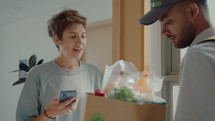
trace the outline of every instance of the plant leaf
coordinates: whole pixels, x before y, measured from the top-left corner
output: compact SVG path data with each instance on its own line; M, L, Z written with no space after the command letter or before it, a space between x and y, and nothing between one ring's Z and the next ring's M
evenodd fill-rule
M33 54L29 59L29 68L31 68L36 65L36 63L37 59L35 54Z
M24 63L20 63L19 65L19 69L22 70L26 71L27 73L29 71L29 67L25 64Z
M15 71L10 71L13 72L17 72L21 70L13 70Z
M13 82L13 86L20 84L25 82L26 78L20 78L19 80L14 83Z
M42 58L37 64L37 65L42 64L44 60Z

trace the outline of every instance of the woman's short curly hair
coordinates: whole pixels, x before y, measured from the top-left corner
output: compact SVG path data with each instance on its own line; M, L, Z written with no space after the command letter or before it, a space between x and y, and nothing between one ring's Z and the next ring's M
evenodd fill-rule
M48 33L51 38L53 38L54 34L55 36L56 34L59 39L62 39L63 32L69 27L73 24L75 23L79 23L83 25L85 29L86 25L87 18L82 16L83 15L80 15L78 11L70 9L67 9L55 15L53 15L53 17L47 22L48 26Z

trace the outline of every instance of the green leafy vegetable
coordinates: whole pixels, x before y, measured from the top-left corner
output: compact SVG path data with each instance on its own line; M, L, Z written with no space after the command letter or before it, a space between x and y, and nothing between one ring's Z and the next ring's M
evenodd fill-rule
M133 102L137 102L137 98L135 98L135 94L134 94L133 90L125 86L121 86L123 87L113 89L113 92L107 94L108 99L109 98L121 100L126 101Z

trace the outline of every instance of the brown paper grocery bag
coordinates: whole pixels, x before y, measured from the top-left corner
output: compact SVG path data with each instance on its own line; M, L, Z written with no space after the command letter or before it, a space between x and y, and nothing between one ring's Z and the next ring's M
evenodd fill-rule
M84 120L82 121L165 121L166 113L166 105L162 104L145 104L141 105L136 103L123 101L119 100L106 98L104 97L96 96L90 93L87 93L86 96L85 110L84 110L82 119Z

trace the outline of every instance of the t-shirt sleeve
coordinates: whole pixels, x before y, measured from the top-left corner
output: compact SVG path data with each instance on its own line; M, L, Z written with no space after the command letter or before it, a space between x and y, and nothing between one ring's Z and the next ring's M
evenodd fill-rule
M102 75L96 67L95 70L95 82L94 89L101 89L102 87L102 82L103 76Z
M37 71L32 68L32 69L29 73L27 77L22 91L18 102L16 113L16 121L26 121L33 118L37 117L40 113L39 93L40 87L38 76L38 75Z
M88 70L87 74L88 73L92 83L94 83L94 90L97 89L101 89L102 87L102 81L103 77L99 70L98 69L98 68L93 65L89 64L88 64L87 68L88 66L87 72Z

